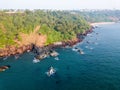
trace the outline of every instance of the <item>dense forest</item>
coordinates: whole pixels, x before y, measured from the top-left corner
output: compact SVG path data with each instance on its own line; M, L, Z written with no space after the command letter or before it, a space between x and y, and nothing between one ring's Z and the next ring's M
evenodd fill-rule
M81 15L85 20L91 23L92 21L92 23L97 22L112 22L110 21L115 22L116 22L120 21L120 10L80 10L82 11L78 10L73 10L70 12Z
M13 45L17 47L18 45L19 47L18 43L15 42L15 40L20 41L22 40L20 33L21 35L21 33L28 34L28 35L34 31L35 27L40 26L40 28L38 32L37 33L41 35L42 34L47 36L47 40L45 44L47 45L53 43L53 42L64 41L70 40L74 38L75 38L78 33L84 33L86 29L87 30L91 28L90 27L89 25L84 19L81 15L77 14L72 14L71 11L60 11L42 10L31 10L33 11L27 10L1 10L0 13L0 48L4 48Z
M118 10L68 10L70 11L65 10L59 11L61 10L40 10L36 9L38 10L1 10L0 13L0 48L4 48L13 45L17 47L20 45L17 42L16 44L16 40L20 42L23 38L22 39L21 33L23 33L29 35L34 32L35 28L38 26L40 26L39 31L38 29L37 34L42 35L46 35L47 37L47 41L46 39L45 45L47 45L51 44L55 42L62 41L67 41L76 38L76 35L80 33L84 33L86 29L87 30L91 28L90 27L89 23L100 22L108 22L112 21L117 22L120 20L120 11Z

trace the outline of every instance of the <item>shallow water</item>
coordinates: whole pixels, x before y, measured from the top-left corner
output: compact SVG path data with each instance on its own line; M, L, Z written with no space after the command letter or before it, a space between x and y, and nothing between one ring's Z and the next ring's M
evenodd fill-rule
M65 48L57 49L60 55L58 56L59 60L58 61L53 58L55 57L50 57L45 59L38 63L33 63L34 55L31 53L26 53L20 56L21 57L16 60L14 57L10 57L6 60L4 60L0 59L0 65L11 65L11 68L5 71L0 73L0 90L120 90L120 24L115 24L111 25L101 25L100 28L94 29L95 33L91 33L93 34L87 36L82 43L81 43L76 46L80 48L84 51L85 55L81 55L70 48L64 49ZM56 75L52 77L49 77L45 74L50 66L53 66L57 71ZM88 41L91 43L86 43Z

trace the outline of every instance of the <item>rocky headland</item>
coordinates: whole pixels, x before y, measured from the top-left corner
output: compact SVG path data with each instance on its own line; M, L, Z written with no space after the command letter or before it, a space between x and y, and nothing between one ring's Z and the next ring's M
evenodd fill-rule
M35 57L39 59L40 59L44 58L52 53L53 53L53 56L55 54L54 49L54 48L61 47L71 46L75 45L75 44L80 42L84 39L87 34L92 32L92 27L90 30L86 30L86 32L82 34L78 34L76 38L72 40L57 42L56 42L52 44L45 46L44 46L42 42L42 45L40 41L39 44L38 41L37 42L37 43L32 43L34 42L28 43L27 44L22 46L22 45L19 47L10 46L3 49L0 49L0 57L4 57L13 55L17 55L22 54L26 52L30 52L30 51L36 54ZM35 40L39 40L41 38L37 37ZM32 41L34 41L33 38ZM25 39L24 40L25 42Z

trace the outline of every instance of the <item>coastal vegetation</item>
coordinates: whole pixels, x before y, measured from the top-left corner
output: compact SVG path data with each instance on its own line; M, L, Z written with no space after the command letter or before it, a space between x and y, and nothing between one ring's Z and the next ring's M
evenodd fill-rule
M36 9L38 10L1 10L0 13L0 48L5 48L11 46L19 47L21 44L21 46L25 44L25 45L29 44L42 43L39 41L43 41L42 44L47 45L52 44L55 42L66 41L75 39L77 34L85 33L85 31L90 29L90 27L89 23L100 22L118 22L120 19L120 11L118 10L76 10L62 10L64 11L56 10L40 10ZM37 27L37 31L36 29Z
M60 11L42 10L32 10L34 11L26 10L3 10L1 11L0 12L0 48L6 48L4 47L14 46L19 47L20 42L24 40L27 36L23 38L21 34L24 34L29 36L32 35L32 34L37 26L40 26L36 32L35 31L36 35L45 35L47 36L47 40L45 41L45 45L47 45L51 44L55 42L62 41L72 40L72 39L76 38L76 35L80 33L84 33L86 29L87 30L90 29L90 25L86 22L82 16L77 14L73 14L69 11ZM22 44L24 44L23 42Z
M91 23L100 22L119 22L120 20L120 10L80 10L82 11L78 10L73 10L70 12L81 15L85 20Z

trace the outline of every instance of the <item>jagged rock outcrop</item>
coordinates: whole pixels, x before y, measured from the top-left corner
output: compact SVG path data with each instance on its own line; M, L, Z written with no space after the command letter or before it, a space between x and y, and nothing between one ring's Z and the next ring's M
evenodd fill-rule
M78 37L72 40L69 40L65 42L66 41L61 42L61 44L50 44L52 45L44 46L44 43L46 43L42 41L42 43L43 44L38 44L34 43L34 41L33 39L33 42L29 43L25 45L24 44L19 47L10 46L3 49L0 49L0 57L11 56L12 55L21 54L27 51L34 51L32 52L36 53L37 56L41 54L42 55L44 56L49 54L50 50L54 49L56 47L62 47L60 46L64 47L68 45L68 46L72 46L79 42L81 42L87 34L92 32L92 27L91 29L86 31L86 32L82 34L78 34L77 36ZM41 40L43 39L38 39L37 38L39 37L37 37L35 40ZM41 42L37 41L37 42L41 43Z

